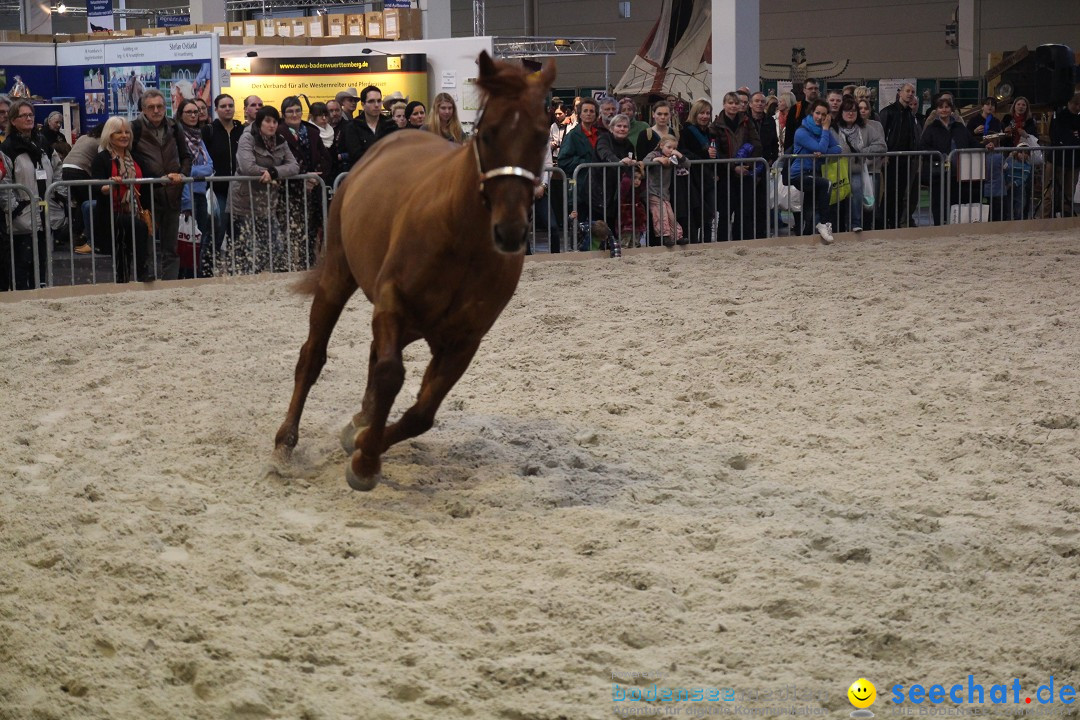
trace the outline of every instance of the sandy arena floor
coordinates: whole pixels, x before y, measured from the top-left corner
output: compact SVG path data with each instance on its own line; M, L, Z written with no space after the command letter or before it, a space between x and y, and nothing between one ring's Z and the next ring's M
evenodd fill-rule
M367 495L347 489L337 431L358 408L370 334L370 305L357 294L333 337L329 362L309 402L293 467L279 474L269 464L273 435L286 410L297 352L306 334L307 299L288 293L288 279L4 305L1 362L5 412L0 417L0 718L506 718L511 720L608 717L630 705L613 701L612 673L656 672L636 685L729 687L760 692L796 685L836 718L847 717L846 686L862 675L878 685L878 717L893 684L1020 681L1028 695L1050 678L1080 686L1080 243L1073 232L757 249L733 246L601 261L528 263L517 296L444 406L434 430L384 456L385 483ZM416 393L428 351L412 347L399 411ZM683 716L719 705L674 704Z

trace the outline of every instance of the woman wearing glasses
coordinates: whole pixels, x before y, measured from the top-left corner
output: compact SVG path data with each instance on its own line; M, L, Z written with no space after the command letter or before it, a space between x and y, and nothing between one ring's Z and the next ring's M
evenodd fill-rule
M0 227L0 290L23 290L47 286L47 251L40 202L49 183L53 181L53 152L45 147L39 134L35 132L35 117L33 107L29 101L17 100L10 104L8 135L1 145L4 183L21 184L30 190L30 198L25 191L14 192L11 201L10 227ZM35 278L35 245L37 258Z
M201 250L205 247L208 256L213 254L209 249L211 236L206 178L214 175L215 169L207 147L203 141L200 120L202 112L196 101L184 99L178 105L174 116L179 122L180 136L192 158L191 176L196 182L184 185L181 200L181 216L194 217L196 227L203 240L194 250L194 256L181 257L179 278L202 277L210 276L213 265L213 257L200 257Z

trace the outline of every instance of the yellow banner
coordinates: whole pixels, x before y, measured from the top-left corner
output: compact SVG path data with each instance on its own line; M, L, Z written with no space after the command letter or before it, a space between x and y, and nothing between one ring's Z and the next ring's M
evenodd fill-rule
M234 96L239 109L247 96L257 95L267 107L271 105L280 110L282 101L289 96L304 95L312 102L332 100L339 91L353 88L359 93L366 86L373 85L379 88L384 98L397 91L410 100L419 100L427 105L429 101L427 73L422 72L389 72L375 73L328 75L247 75L232 73L231 85L222 91Z

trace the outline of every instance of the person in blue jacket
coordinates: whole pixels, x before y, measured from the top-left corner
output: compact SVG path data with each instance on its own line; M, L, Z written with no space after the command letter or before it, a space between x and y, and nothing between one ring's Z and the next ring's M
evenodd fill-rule
M828 214L831 183L819 173L821 158L828 154L840 154L841 148L837 139L830 129L831 119L828 104L822 99L812 101L809 113L795 133L792 151L793 155L813 157L797 157L792 161L790 169L790 182L803 191L803 234L811 234L810 227L811 222L825 245L833 241L831 223L824 221ZM812 216L806 212L811 204L813 208Z

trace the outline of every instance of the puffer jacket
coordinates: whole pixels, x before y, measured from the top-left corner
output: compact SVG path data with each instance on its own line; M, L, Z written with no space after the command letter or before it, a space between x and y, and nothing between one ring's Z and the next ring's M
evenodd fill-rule
M258 176L268 170L274 182L299 174L299 165L286 140L279 135L275 135L273 149L269 147L262 137L256 137L257 126L252 124L250 130L245 130L238 143L237 154L237 174L244 176ZM229 208L233 217L239 219L252 217L265 218L272 214L276 208L281 194L280 187L257 182L233 181L229 196Z

